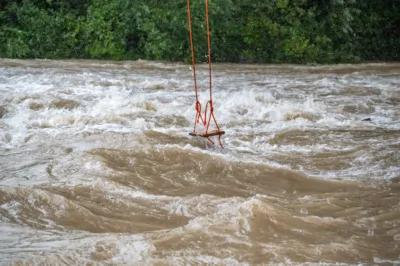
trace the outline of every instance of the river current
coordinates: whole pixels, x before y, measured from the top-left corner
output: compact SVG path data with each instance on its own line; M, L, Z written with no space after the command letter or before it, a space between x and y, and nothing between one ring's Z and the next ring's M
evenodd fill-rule
M196 113L192 70L189 65L164 62L135 61L130 62L94 61L10 60L2 59L0 65L0 263L4 265L400 265L400 63L314 66L214 64L212 73L214 114L220 128L227 133L221 137L224 148L212 144L204 138L190 136ZM209 98L208 65L199 65L197 69L199 95L203 110Z

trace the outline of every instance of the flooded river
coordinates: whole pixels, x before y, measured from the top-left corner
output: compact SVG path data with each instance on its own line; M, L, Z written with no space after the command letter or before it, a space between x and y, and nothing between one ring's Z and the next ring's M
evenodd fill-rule
M400 265L400 64L373 64L328 66L256 65L213 64L213 93L214 113L219 125L226 133L221 139L225 149L215 146L203 138L189 136L196 115L192 71L188 65L156 62L60 61L30 61L0 60L0 265L315 265ZM203 110L208 99L208 68L198 65L198 88Z

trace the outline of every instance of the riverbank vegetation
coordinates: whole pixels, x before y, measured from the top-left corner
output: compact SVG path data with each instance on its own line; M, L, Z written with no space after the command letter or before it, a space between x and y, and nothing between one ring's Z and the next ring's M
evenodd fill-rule
M400 60L400 0L261 0L257 1L241 0L209 0L212 49L212 62L292 63L332 63L382 60L391 61ZM154 60L190 61L190 51L188 33L186 0L36 0L0 0L0 58L32 58L65 59L71 58L127 60L143 59ZM192 22L197 62L206 62L207 49L205 15L205 0L191 0Z

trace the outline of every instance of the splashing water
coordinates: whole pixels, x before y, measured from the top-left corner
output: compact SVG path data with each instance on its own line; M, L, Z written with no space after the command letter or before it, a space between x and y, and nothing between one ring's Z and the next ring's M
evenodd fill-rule
M29 264L96 265L111 264L182 265L193 264L242 265L265 264L373 264L382 265L399 263L400 207L400 141L400 64L372 64L307 67L286 65L276 66L215 64L213 97L214 113L220 126L226 133L222 138L225 150L212 145L206 139L187 135L192 131L195 112L192 73L186 65L143 61L129 62L25 60L0 60L0 249L0 262L14 265ZM204 105L208 99L207 66L198 66L200 102Z

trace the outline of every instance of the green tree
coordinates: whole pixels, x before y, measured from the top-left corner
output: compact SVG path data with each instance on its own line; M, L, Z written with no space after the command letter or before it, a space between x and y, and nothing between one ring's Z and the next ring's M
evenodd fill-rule
M373 0L270 0L257 1L238 0L209 0L209 10L212 62L302 63L316 62L320 63L353 62L364 60L398 60L400 56L400 2L396 0L377 1ZM132 59L168 60L190 62L191 55L189 41L186 0L144 0L20 0L10 1L0 0L0 56L12 58L65 58ZM207 41L205 17L205 0L191 0L193 35L197 62L207 62Z

